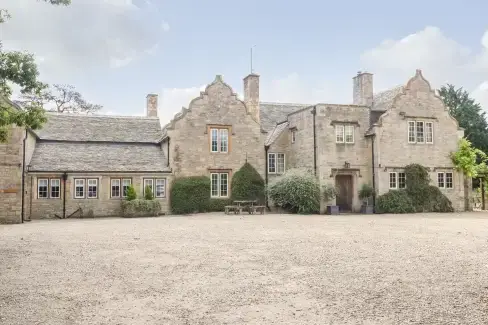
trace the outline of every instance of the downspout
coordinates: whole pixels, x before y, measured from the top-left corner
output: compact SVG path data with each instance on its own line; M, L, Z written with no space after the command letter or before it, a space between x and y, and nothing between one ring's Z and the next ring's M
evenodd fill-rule
M373 198L372 196L373 202L373 213L375 213L376 193L375 174L375 154L374 145L375 135L372 135L371 140L372 138L372 144L371 148L372 152L371 151L372 157L372 176Z
M267 190L268 182L268 151L270 146L269 145L265 145L264 147L265 151L265 184ZM268 210L269 212L270 208L268 202L268 196L266 192L266 207Z
M316 105L315 105L312 110L311 112L313 116L313 142L314 164L314 175L317 176L317 156L316 137Z
M170 137L168 137L167 146L167 167L171 166L170 165Z
M63 219L67 218L66 217L66 188L67 174L65 171L63 174L63 208Z
M26 158L25 160L26 146L26 140L28 135L28 131L26 127L25 132L25 136L23 140L23 151L22 160L23 158L22 167L22 174L21 181L22 179L21 189L22 193L21 200L21 219L22 223L24 223L25 213L24 204L25 200L24 195L25 197L24 191L25 193L25 184L24 186L25 180L25 164Z

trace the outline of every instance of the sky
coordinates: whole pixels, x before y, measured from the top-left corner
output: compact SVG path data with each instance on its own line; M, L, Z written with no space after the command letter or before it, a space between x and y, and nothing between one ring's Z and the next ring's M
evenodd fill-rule
M462 3L451 0L411 0L404 2L377 0L362 1L358 0L329 1L319 0L249 0L245 1L215 0L72 0L72 6L60 7L33 0L2 0L1 9L8 9L12 18L0 27L0 37L6 50L25 50L34 54L39 67L41 80L51 84L72 84L89 101L103 106L101 113L116 115L145 115L146 94L159 94L159 114L163 126L219 75L241 96L243 92L243 78L251 72L251 47L253 47L253 72L260 74L260 101L303 103L352 103L352 78L359 70L374 73L374 90L378 92L407 82L419 68L434 88L449 83L467 90L488 112L488 1L466 0Z

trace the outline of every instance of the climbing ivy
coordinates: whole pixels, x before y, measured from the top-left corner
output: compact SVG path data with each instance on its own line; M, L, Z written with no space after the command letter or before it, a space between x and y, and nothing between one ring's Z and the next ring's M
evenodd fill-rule
M451 159L457 170L462 172L468 177L473 178L477 177L480 172L486 172L487 167L485 162L487 158L486 154L482 151L472 146L471 142L465 138L461 138L459 142L457 151L451 153Z

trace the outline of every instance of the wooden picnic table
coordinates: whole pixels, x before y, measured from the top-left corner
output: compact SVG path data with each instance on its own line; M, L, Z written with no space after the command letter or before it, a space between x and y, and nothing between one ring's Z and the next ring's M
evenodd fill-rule
M235 200L234 202L233 200L233 205L225 207L225 213L228 214L232 210L236 214L240 214L244 209L248 211L250 213L248 214L253 214L257 211L261 211L261 215L262 213L263 215L265 206L256 206L257 200Z

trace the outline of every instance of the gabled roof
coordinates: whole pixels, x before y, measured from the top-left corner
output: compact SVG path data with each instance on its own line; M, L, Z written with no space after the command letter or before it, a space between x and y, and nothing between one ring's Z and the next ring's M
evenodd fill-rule
M62 172L71 172L75 171L84 172L100 172L104 171L117 172L160 172L171 171L166 165L166 160L164 154L159 145L155 144L127 143L96 143L74 142L62 142L51 141L37 143L31 160L29 164L29 171Z
M274 129L271 130L267 137L265 141L265 145L267 146L272 144L284 131L288 129L289 123L290 122L284 122L275 126Z
M47 112L47 117L48 121L43 125L42 129L33 131L42 140L73 141L85 142L89 141L94 142L128 142L151 143L158 143L162 135L161 127L159 118L155 117L121 116L99 115L90 115L59 113Z
M373 96L373 105L372 110L384 111L388 110L391 106L395 97L399 94L404 91L404 86L398 86L391 89L378 93Z
M268 132L272 131L277 124L283 122L287 120L287 115L301 109L311 106L310 104L283 103L282 103L260 102L260 120L263 130Z

